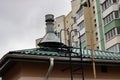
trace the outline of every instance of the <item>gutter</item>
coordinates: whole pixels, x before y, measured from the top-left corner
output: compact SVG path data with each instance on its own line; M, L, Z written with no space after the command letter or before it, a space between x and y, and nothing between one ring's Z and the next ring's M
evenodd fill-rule
M53 68L54 64L54 58L50 58L50 64L47 74L46 72L45 80L48 80L49 75Z
M3 66L6 61L6 60L10 59L14 59L15 62L17 58L18 59L22 59L20 60L29 59L34 60L32 59L41 60L39 59L49 60L51 57L52 56L42 56L30 55L18 54L20 55L16 54L7 54L3 56L0 61L0 66ZM99 59L95 59L95 62L100 62L104 63L102 62L111 63L120 63L120 60L111 60ZM54 60L59 61L69 61L69 58L67 57L58 57L54 56L51 58L54 58ZM91 58L84 58L83 61L86 62L91 62ZM80 61L80 59L78 58L72 58L72 61Z

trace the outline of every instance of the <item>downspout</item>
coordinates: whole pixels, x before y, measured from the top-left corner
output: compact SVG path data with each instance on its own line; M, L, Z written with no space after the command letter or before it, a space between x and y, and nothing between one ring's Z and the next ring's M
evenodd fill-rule
M54 58L50 58L50 65L45 77L45 80L48 80L49 75L53 68L54 64Z

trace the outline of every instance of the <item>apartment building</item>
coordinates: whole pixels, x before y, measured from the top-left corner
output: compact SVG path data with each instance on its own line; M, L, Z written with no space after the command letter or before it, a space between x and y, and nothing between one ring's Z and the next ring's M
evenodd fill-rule
M96 21L95 18L95 11L94 13L95 6L93 4L94 4L94 1L89 2L89 0L72 0L71 3L72 11L64 18L66 18L65 21L65 30L66 28L69 32L69 35L66 35L67 38L70 34L71 36L71 38L67 40L70 40L70 44L71 42L70 46L79 47L80 42L81 40L82 48L86 48L91 49L92 47L96 49L98 48L98 42L94 42L95 40L95 34L98 34L96 29L98 29L94 27L95 25L94 26L94 21ZM67 25L68 22L71 25ZM89 5L93 5L93 6L92 7ZM68 17L68 21L67 19ZM95 48L94 46L95 44ZM85 4L87 5L84 5Z
M65 28L63 29L67 29L70 28L69 31L71 35L71 39L69 39L71 41L71 45L75 47L79 47L80 42L81 40L82 48L83 48L99 50L105 50L115 52L120 52L120 22L119 24L120 18L120 10L119 5L120 7L120 1L118 0L72 0L71 3L72 10L71 11L71 19L68 15L64 17L66 18L69 17L69 19L67 20L65 19ZM70 24L69 27L67 26L66 25L68 23ZM63 36L66 37L68 36L67 34ZM66 40L68 40L65 37L65 42L67 42ZM74 30L72 33L71 30ZM79 34L80 32L80 36Z
M67 14L69 15L66 15L65 20L65 32L66 30L65 34L67 36L65 36L66 38L65 42L66 40L66 45L70 45L70 43L68 42L70 42L69 38L69 34L72 29L73 20L71 19L72 17L72 11Z
M100 35L102 32L103 34L104 35L99 37L104 40L105 46L105 50L116 52L120 52L120 15L119 10L120 12L119 8L120 4L119 3L120 1L118 0L98 0L96 3L96 5L100 5L102 6L97 6L97 11L101 11L100 12L100 13L98 12L97 16L98 20L98 22L99 26L102 22L101 28L102 30L99 30ZM100 27L98 28L100 29ZM103 30L103 32L101 31Z
M77 27L76 21L77 23L76 17L76 13L78 10L80 6L81 0L73 0L71 1L72 13L72 18L70 19L73 19L72 29L75 31L70 33L72 37L72 41L71 39L72 43L71 41L72 44L71 45L75 47L79 47L80 42L79 44L79 38L77 37L81 36L77 34L80 34L76 31L78 30Z
M55 19L55 27L54 31L58 33L63 34L63 33L65 34L61 36L64 37L65 41L63 40L61 41L65 44L71 46L78 46L78 39L75 40L75 36L74 33L76 32L71 30L77 30L76 27L78 25L74 24L76 21L76 11L79 9L80 3L82 1L78 0L72 0L71 3L72 8L71 12L67 13L69 14L64 17L64 22L63 20L64 24L64 30L61 25L60 27L62 28L62 29L61 33L59 29L61 29L56 26L61 23L58 21L63 19L61 19L61 16L60 16ZM70 38L71 36L71 40Z
M99 46L95 43L99 43L94 39L96 38L95 33L97 32L94 24L95 24L96 19L95 18L94 2L91 0L81 0L81 2L79 8L76 13L76 23L74 24L78 25L76 27L77 31L81 32L80 33L80 39L82 44L82 48L95 49L99 48L97 47Z
M69 45L69 31L73 30L72 29L73 20L72 19L72 11L67 14L69 15L64 16L66 15L62 15L55 18L54 26L54 30L55 34L59 37L61 42L67 45Z

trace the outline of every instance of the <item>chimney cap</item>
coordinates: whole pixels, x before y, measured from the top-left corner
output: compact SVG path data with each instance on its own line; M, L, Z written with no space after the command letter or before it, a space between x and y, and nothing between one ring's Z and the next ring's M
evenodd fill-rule
M54 22L54 15L52 14L48 14L46 15L45 16L45 21L48 22Z

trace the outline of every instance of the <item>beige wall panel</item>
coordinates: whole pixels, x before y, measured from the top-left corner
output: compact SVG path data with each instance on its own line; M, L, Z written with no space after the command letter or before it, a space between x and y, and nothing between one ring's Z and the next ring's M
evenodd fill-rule
M116 37L106 42L106 45L105 43L106 49L107 49L114 45L118 43L120 43L120 36L116 36Z
M6 75L4 75L3 80L44 80L49 66L49 63L37 63L39 62L35 63L31 62L27 63L24 62L20 63L19 63L21 68L17 68L19 67L17 65L10 69L9 72L6 73ZM69 64L65 64L55 63L55 64L52 71L49 76L49 80L70 80L70 71ZM109 71L105 72L101 72L101 68L100 66L96 66L97 79L95 80L119 80L120 78L120 67L118 66L119 67L115 66L108 66L107 70ZM84 72L85 80L92 80L93 78L93 73L92 66L90 65L85 65L84 68ZM74 76L74 80L81 80L81 74L76 74L76 72L72 75ZM79 68L79 66L77 65L73 65L73 69ZM78 70L77 72L79 72Z

